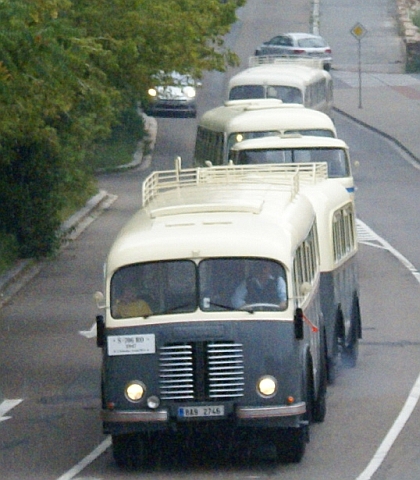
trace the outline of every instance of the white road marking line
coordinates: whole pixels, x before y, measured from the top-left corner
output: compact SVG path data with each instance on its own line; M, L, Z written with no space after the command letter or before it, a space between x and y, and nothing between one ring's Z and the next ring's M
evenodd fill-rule
M0 422L5 421L11 418L13 418L9 416L3 416L23 401L23 399L5 399L0 404Z
M419 400L420 396L420 374L409 394L407 399L402 409L379 447L363 472L358 476L356 480L370 480L374 474L379 468L389 452L395 441L409 419ZM358 219L357 222L357 230L361 232L363 238L367 240L373 240L379 243L381 247L386 249L400 261L413 275L420 284L420 272L402 254L395 249L387 242L369 228L368 226ZM368 243L366 244L373 246L379 246ZM366 243L363 240L361 243Z
M79 331L79 334L87 338L93 338L96 336L97 332L96 322L95 324L94 322L90 330L83 331Z
M72 479L94 461L111 446L112 441L111 440L111 436L108 436L104 441L95 448L92 452L76 465L67 472L58 478L58 480L70 480Z
M364 471L358 476L356 480L370 480L381 465L401 431L410 417L418 402L420 395L420 375L419 375L406 401L404 406L395 421Z

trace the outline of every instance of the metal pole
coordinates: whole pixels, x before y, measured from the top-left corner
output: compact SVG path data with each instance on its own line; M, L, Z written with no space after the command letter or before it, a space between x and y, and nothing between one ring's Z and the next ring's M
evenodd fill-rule
M359 38L358 43L358 62L359 82L359 108L362 108L362 85L361 58L361 41Z

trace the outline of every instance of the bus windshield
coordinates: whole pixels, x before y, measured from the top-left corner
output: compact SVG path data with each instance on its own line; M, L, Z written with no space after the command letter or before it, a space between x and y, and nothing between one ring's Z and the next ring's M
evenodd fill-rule
M281 100L285 103L303 104L303 96L299 88L282 85L240 85L232 88L229 93L229 100L253 99L264 98L272 98Z
M228 151L237 143L239 143L245 140L261 138L271 136L277 136L281 132L275 131L250 131L248 132L236 132L229 135L228 142ZM310 136L325 137L334 138L334 133L332 130L325 128L313 128L309 129L303 128L302 129L286 130L281 133L284 135L297 134L305 136ZM280 161L275 163L281 163Z
M236 153L236 157L232 155L235 164L242 165L252 164L283 163L297 163L320 162L326 162L328 166L328 174L329 178L336 178L345 177L350 175L350 167L348 158L344 149L338 148L300 148L298 149L257 149L241 150Z
M237 132L233 133L229 135L228 142L228 149L229 151L232 147L234 145L245 140L254 139L270 136L277 136L281 132L274 130L269 131L259 131Z
M266 259L237 257L239 258L215 258L202 260L198 265L191 260L177 260L153 262L135 264L120 268L114 274L111 281L111 315L115 318L147 317L151 315L160 315L190 313L198 309L209 312L220 311L243 310L253 311L257 310L272 311L284 310L287 306L287 292L284 266L274 261Z

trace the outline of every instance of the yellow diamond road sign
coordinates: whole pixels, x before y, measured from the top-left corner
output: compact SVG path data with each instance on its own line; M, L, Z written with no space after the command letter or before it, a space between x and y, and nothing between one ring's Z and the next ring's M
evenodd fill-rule
M367 32L367 31L363 25L359 23L356 23L352 28L350 32L355 38L359 40L365 36Z

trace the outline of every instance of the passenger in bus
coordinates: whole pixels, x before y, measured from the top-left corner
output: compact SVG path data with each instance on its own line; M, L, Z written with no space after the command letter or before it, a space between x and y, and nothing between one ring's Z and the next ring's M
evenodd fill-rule
M279 98L285 103L302 104L303 102L301 93L298 89L289 87L279 87L279 92L277 96Z
M143 299L141 297L136 284L132 283L127 283L122 288L122 293L113 306L112 313L114 318L121 318L144 317L151 315L152 311L148 303Z
M264 262L260 262L252 267L250 276L241 282L237 287L232 297L231 301L234 308L240 308L246 305L265 304L277 305L283 311L287 306L287 299L286 284L282 274L274 277L270 263Z

